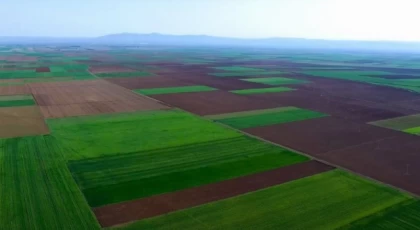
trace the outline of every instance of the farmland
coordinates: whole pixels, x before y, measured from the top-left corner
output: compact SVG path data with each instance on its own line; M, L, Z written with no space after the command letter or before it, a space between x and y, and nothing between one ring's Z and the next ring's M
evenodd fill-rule
M417 229L420 224L420 183L418 179L420 175L420 68L417 54L398 55L356 52L255 49L236 47L82 46L39 46L5 46L0 49L0 185L0 229L348 229Z

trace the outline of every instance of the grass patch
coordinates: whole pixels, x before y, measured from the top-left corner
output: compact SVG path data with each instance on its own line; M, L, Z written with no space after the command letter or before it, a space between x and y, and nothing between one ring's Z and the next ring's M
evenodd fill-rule
M147 219L112 229L207 229L211 228L228 229L335 229L411 198L395 190L371 182L348 173L337 170L319 174L232 198L210 203L196 207L171 213L157 217Z
M204 120L191 114L178 110L161 110L157 111L152 111L128 113L112 114L93 116L52 119L46 120L49 126L52 134L60 140L65 147L69 149L66 155L66 159L73 160L105 156L161 148L178 146L240 136L241 134L233 130L215 125L213 122Z
M413 199L393 206L380 212L376 213L372 215L350 224L347 226L340 229L344 229L349 230L370 229L392 230L399 229L420 229L420 202Z
M284 87L274 87L270 88L266 88L252 89L248 89L229 91L236 94L246 95L253 94L273 93L293 91L295 89Z
M409 115L411 116L406 116L389 119L372 122L370 124L377 126L391 129L396 130L403 131L408 130L409 132L411 128L415 128L420 126L420 115Z
M80 161L70 162L69 166L76 180L83 191L89 203L93 207L165 193L225 180L241 176L268 170L308 160L308 158L270 144L244 136L238 137L161 149L119 155Z
M296 108L296 109L283 110L266 112L265 113L235 117L218 119L215 120L219 122L230 126L237 129L242 129L263 126L292 122L323 117L328 115L321 113L303 109Z
M146 71L139 71L135 72L122 72L104 73L100 73L94 74L98 77L105 78L111 78L128 77L146 77L153 76L155 75L151 73Z
M15 96L0 96L0 107L8 107L27 106L36 105L36 104L32 96L30 95L17 95Z
M214 69L224 71L242 72L261 72L265 71L264 69L256 68L245 67L237 66L229 66L227 67L211 67Z
M293 84L297 84L308 83L308 81L301 80L288 78L280 77L271 77L269 78L256 78L240 79L242 80L251 82L260 83L268 85L282 85Z
M180 93L199 92L213 91L218 89L216 89L211 87L199 85L195 85L197 86L192 86L172 87L157 88L145 89L141 89L133 90L134 92L146 95L168 94Z
M225 72L209 73L209 75L210 75L218 77L242 77L251 76L268 75L273 75L284 74L288 72L278 71L260 71L262 72L255 71L247 72L233 71L231 72Z
M64 225L68 229L100 229L98 224L83 196L73 179L66 165L63 155L66 151L56 140L53 136L37 136L31 137L4 139L0 139L0 180L2 184L0 187L0 194L2 198L0 204L0 221L2 229L62 229Z

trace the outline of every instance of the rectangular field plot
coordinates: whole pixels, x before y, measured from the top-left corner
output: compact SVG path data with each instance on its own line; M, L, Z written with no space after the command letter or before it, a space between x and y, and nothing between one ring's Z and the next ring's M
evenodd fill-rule
M184 189L229 179L250 174L273 169L308 160L307 158L276 146L244 136L166 148L161 148L153 150L136 152L106 157L70 162L69 167L91 206L95 207L107 204L116 203Z
M219 77L242 77L251 76L270 75L275 75L284 74L287 72L279 71L233 71L229 72L225 72L209 73L209 75Z
M326 114L298 108L294 107L284 107L284 108L255 111L247 112L243 113L225 114L213 116L209 116L209 118L212 118L216 121L230 126L234 128L241 129L263 126L292 122L305 120L319 118L327 116Z
M1 201L0 204L0 221L1 229L99 229L99 226L84 198L73 179L66 165L63 155L66 151L59 145L54 137L47 135L43 136L4 139L0 139L0 179L2 186L0 186Z
M119 72L101 73L96 73L95 75L102 78L110 78L127 77L146 77L153 76L155 75L151 73L146 71L138 71L136 72Z
M253 89L248 89L229 91L236 94L240 94L244 95L253 94L272 93L285 92L291 91L295 90L294 89L286 87L273 87L269 88L265 88Z
M358 221L356 221L343 228L348 230L369 229L393 230L398 229L420 229L420 202L413 199L393 206L380 212L371 215Z
M159 110L155 111L149 111L103 115L54 119L46 120L49 126L53 135L62 142L62 144L72 150L66 154L66 158L70 160L74 160L149 150L160 148L172 147L228 138L237 137L241 134L233 130L216 125L212 122L204 120L198 117L179 110Z
M35 102L32 96L30 95L17 95L15 96L0 96L0 107L9 107L26 106L35 105Z
M223 200L157 217L142 220L116 229L207 229L211 228L226 229L335 229L409 199L410 197L397 191L338 170L334 170L283 184L232 198Z
M144 89L140 89L132 90L135 92L146 95L150 95L167 94L183 93L200 92L213 91L218 89L216 89L211 87L199 85L194 85L196 86L190 86L170 87L158 88Z
M211 67L214 69L223 71L234 72L262 72L266 70L259 68L244 67L240 66L227 66L225 67Z
M280 77L269 77L267 78L254 78L240 79L242 80L251 82L260 83L268 85L282 85L293 84L297 84L308 83L308 81L301 80L288 78Z
M390 119L383 120L372 122L370 124L381 127L387 128L404 132L412 134L420 134L420 115L416 114L418 115L413 115L401 117Z
M4 107L0 108L0 138L4 138L26 136L48 134L49 130L44 121L44 119L41 114L38 107L34 106L23 106L21 107Z

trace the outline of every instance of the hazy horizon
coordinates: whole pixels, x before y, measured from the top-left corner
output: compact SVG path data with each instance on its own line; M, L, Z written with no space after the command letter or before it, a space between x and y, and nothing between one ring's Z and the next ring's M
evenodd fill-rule
M257 38L280 37L337 40L370 40L393 41L420 41L420 31L414 29L414 22L419 21L420 17L416 11L420 3L415 0L389 0L385 1L375 0L271 0L139 0L91 0L87 1L75 0L66 2L50 0L14 0L1 3L0 12L4 19L0 21L0 36L57 37L95 37L118 33L155 33L179 35L202 35L243 38Z

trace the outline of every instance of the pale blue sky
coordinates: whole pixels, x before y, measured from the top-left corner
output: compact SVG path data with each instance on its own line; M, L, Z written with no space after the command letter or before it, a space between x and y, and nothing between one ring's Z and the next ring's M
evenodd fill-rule
M253 38L258 37L289 37L341 39L378 40L411 40L420 41L420 30L418 29L420 0L0 0L0 36L67 36L74 37L85 36L90 37L122 32L143 33L155 32L173 34L202 34L220 36Z

